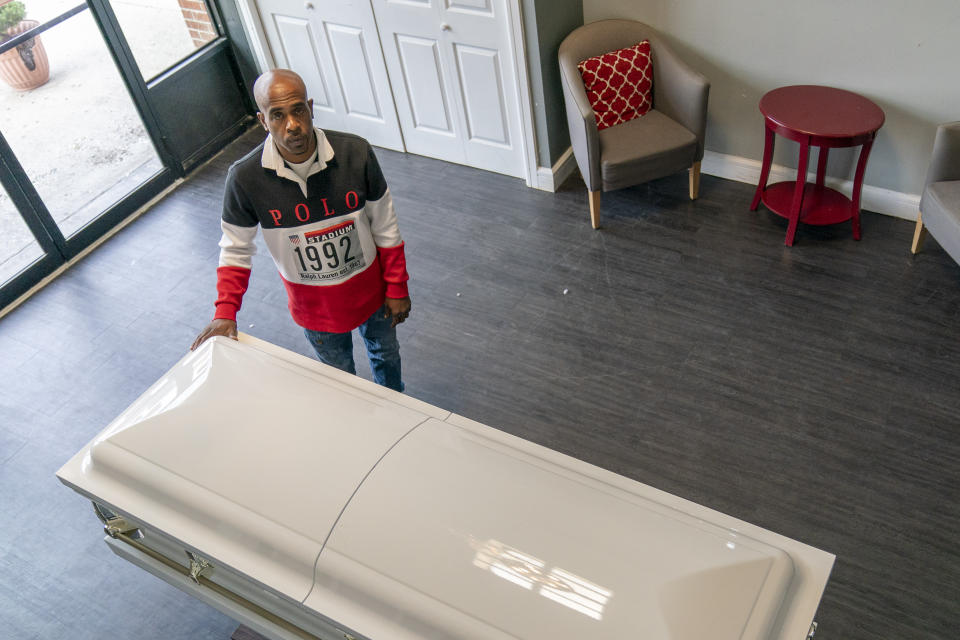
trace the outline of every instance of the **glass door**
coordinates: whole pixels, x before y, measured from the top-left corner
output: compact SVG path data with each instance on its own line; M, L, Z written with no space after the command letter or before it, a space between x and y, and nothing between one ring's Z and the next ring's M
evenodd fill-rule
M191 169L245 128L250 121L253 105L238 75L238 66L230 40L222 35L224 30L215 5L196 0L89 0L101 16L104 31L123 44L129 54L121 63L136 80L134 88L142 97L161 136L161 143L183 172Z
M48 65L47 79L38 78L29 86L0 86L0 129L30 183L38 194L63 236L70 237L164 168L90 11L82 11L53 26L34 39L33 54L37 64ZM37 4L40 19L56 17L76 5L76 0L46 0Z
M199 0L0 0L0 273L0 309L99 238L190 169L220 149L251 122L254 109L246 87L250 65L236 59L237 50L247 50L226 36L216 5Z

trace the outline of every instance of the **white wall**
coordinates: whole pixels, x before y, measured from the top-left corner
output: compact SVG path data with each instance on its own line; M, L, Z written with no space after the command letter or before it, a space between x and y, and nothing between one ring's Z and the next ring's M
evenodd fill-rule
M960 0L806 0L798 3L781 0L583 0L585 23L607 18L628 18L643 21L660 30L683 58L711 80L706 150L758 160L763 156L763 121L756 104L767 90L790 84L822 84L855 91L875 101L884 111L887 119L877 138L867 168L865 185L915 195L921 191L937 123L960 120ZM827 174L839 178L852 179L856 158L855 150L832 150ZM797 145L778 137L775 163L796 167ZM810 168L816 169L815 154L811 154Z

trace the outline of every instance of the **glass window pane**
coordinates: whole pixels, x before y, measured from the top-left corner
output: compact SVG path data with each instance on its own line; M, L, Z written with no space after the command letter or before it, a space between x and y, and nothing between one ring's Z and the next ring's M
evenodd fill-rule
M34 53L39 60L41 47L49 64L49 80L40 86L18 91L0 82L0 129L65 237L71 235L163 168L89 10L86 10L53 27L36 38Z
M28 228L5 191L0 187L0 284L4 283L45 254Z
M148 81L217 37L217 32L203 0L111 0L111 5L144 79Z

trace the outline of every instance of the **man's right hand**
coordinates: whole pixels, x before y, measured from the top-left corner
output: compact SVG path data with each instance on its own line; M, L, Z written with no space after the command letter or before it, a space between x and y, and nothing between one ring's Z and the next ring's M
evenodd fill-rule
M213 319L201 332L197 337L191 346L191 351L193 351L209 338L216 336L225 336L237 340L238 338L237 324L235 321L226 319Z

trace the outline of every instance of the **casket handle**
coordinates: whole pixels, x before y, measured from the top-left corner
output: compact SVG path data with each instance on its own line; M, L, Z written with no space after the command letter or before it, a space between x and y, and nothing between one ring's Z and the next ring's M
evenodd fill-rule
M103 524L105 533L116 540L120 535L125 535L130 534L133 538L138 539L142 537L142 533L139 531L137 526L129 522L121 516L111 512L94 501L93 506L96 514Z
M198 555L186 550L190 562L190 569L141 543L139 539L144 537L139 528L120 516L94 502L94 508L98 518L103 522L105 531L111 537L130 546L159 563L177 572L190 578L199 585L209 589L298 638L305 640L321 640L320 638L298 627L258 605L214 582L202 574L207 570L213 568L211 564ZM343 632L344 637L348 640L355 640L348 634Z

